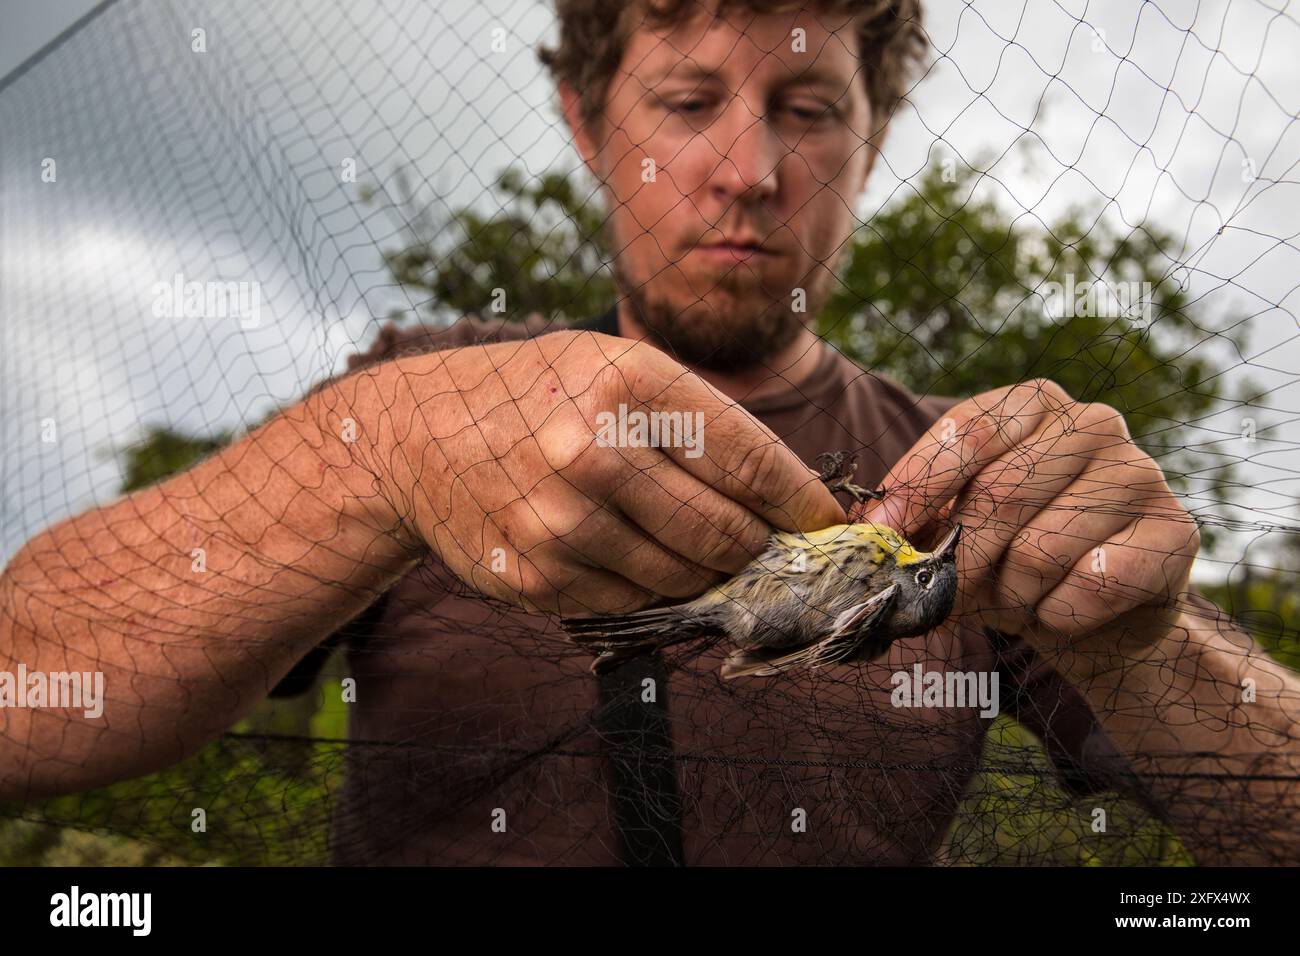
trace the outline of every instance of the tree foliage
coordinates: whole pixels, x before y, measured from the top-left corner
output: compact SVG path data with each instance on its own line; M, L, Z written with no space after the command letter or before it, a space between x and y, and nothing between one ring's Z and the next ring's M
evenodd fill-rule
M1234 351L1244 346L1240 335L1217 328L1231 323L1204 316L1179 283L1178 246L1171 237L1150 224L1120 235L1107 219L1076 209L1045 225L1032 215L1011 216L997 201L995 188L979 189L980 174L934 166L901 187L900 196L868 220L848 252L837 291L820 317L822 335L864 367L889 374L916 391L965 396L1036 378L1054 379L1075 399L1109 404L1122 413L1136 442L1160 464L1176 491L1187 488L1186 476L1214 472L1216 501L1224 501L1234 491L1233 470L1206 448L1195 425L1235 400L1205 344ZM1093 314L1051 314L1050 307L1061 302L1050 283L1082 291L1094 282L1150 284L1149 318Z
M548 171L529 183L518 169L507 168L495 179L494 188L502 204L488 216L476 208L461 208L442 221L419 203L405 176L396 176L400 197L396 208L409 243L382 253L392 276L410 291L431 317L488 313L499 299L498 311L519 319L533 311L559 319L577 319L606 309L613 296L613 282L604 266L608 259L602 232L605 216L598 203L579 193L580 177ZM373 199L379 195L372 188L366 195Z

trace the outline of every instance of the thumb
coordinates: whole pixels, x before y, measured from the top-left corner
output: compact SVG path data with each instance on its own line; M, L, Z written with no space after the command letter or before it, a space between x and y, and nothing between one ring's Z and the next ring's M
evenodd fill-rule
M908 502L904 500L903 491L900 489L892 494L887 493L884 500L856 503L850 510L850 523L867 522L880 524L894 529L908 539L914 541L926 541L926 534L937 526L946 524L951 517L957 499L951 499L938 508L926 509L909 520L906 516L908 512Z
M909 529L905 527L907 511L907 503L901 488L891 493L887 492L882 500L856 503L851 510L851 520L881 524L896 529L905 535Z

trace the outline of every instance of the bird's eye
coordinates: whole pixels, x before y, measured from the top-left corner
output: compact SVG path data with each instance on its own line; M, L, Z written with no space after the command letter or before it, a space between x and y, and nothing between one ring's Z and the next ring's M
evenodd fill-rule
M931 584L933 580L933 573L929 570L921 570L916 574L915 579L918 584L923 587L928 588Z

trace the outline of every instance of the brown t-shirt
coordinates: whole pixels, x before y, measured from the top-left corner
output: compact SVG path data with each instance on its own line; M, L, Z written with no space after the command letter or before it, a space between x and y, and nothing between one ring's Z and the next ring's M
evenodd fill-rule
M564 640L552 620L491 602L472 592L434 558L409 574L349 631L348 665L357 683L345 775L332 826L332 857L341 864L610 864L663 860L697 864L918 864L932 861L979 760L989 722L973 707L894 708L891 675L920 663L925 671L1000 672L1000 706L1042 736L1066 786L1080 793L1102 785L1089 776L1087 754L1114 754L1081 698L1024 644L955 619L921 637L898 641L882 660L826 675L797 674L771 679L723 681L717 671L727 648L676 650L645 667L655 679L655 715L640 724L641 679L629 689L618 747L605 710L610 692L589 672L590 656ZM857 482L871 488L956 398L918 397L890 379L864 371L824 342L814 371L781 392L741 403L811 466L823 451L857 449ZM445 330L385 328L371 350L350 360L349 370L409 353L540 334L560 327L533 316L526 324L465 318ZM613 309L582 325L618 334Z

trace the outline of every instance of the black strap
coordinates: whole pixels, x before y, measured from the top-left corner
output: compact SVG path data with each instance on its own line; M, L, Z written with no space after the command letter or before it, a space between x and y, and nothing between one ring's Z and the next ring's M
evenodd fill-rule
M602 739L610 772L612 810L625 864L632 866L679 866L683 864L681 805L667 709L667 670L662 656L658 652L631 659L600 676L596 728Z
M662 656L656 653L633 659L600 676L595 727L604 744L611 786L611 805L624 863L635 866L679 866L683 864L681 805L667 709L668 673ZM613 335L619 335L616 304L600 315L573 322L571 328L585 329Z

